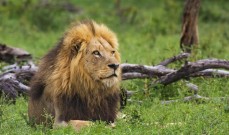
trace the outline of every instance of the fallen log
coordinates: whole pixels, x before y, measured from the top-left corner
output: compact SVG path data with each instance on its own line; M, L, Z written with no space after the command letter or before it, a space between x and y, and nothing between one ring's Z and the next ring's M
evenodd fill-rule
M5 44L1 44L0 42L0 61L3 61L8 63L12 63L24 61L28 61L32 59L32 55L26 51L22 49L13 47L6 46Z
M162 101L161 104L169 104L179 102L183 102L198 101L203 102L215 100L228 100L228 97L204 97L197 94L193 94L195 95L185 97L182 99L172 100Z
M167 85L169 84L177 81L184 78L190 77L190 75L194 73L198 73L198 72L206 69L217 68L215 69L223 68L229 70L229 61L216 59L203 59L205 60L200 60L196 62L191 62L185 65L178 70L174 72L168 74L164 76L163 76L156 81L156 83L163 84L163 85Z
M125 80L136 79L151 78L158 79L153 83L156 84L160 84L167 85L188 77L229 77L229 71L227 71L229 68L229 61L224 60L212 59L207 59L203 60L200 60L196 62L189 63L185 65L179 69L178 70L167 68L161 65L153 66L142 65L134 64L126 64L128 63L121 64L122 72L123 70L122 79ZM33 64L32 65L28 65L20 66L16 64L8 66L7 66L3 68L4 72L0 74L0 89L5 93L12 96L14 98L16 94L8 94L11 93L16 93L16 90L23 92L28 93L29 89L28 83L32 77L36 72L38 68L38 67ZM218 70L213 68L222 68L227 70ZM10 86L8 85L12 85L12 87Z
M29 90L30 90L29 86L26 85L20 82L17 78L17 74L12 73L9 73L1 75L0 80L0 90L2 90L2 91L6 97L14 100L20 95L18 94L28 94Z
M187 63L179 69L173 69L166 67L167 65L177 61L177 60L181 60L189 58L189 53L182 53L172 57L165 60L158 65L154 66L146 65L133 64L125 63L121 64L122 74L122 80L138 79L153 78L154 82L151 84L157 84L168 85L177 81L188 78L201 77L229 77L229 61L225 60L213 59L205 59ZM29 82L38 69L38 67L33 63L31 59L27 59L27 62L22 64L24 65L18 64L15 60L15 64L9 65L1 68L2 72L0 75L0 90L6 95L10 98L15 99L21 93L27 94L29 91ZM13 55L5 59L0 60L7 62L12 60L7 59L9 58L14 59L15 56L19 55L18 53L14 54L6 53L9 55ZM187 83L188 87L194 90L197 86ZM0 54L4 54L4 53L0 51ZM25 53L29 55L32 56L28 53ZM21 50L23 52L27 52L25 51ZM4 46L7 48L9 47ZM198 92L193 92L196 93Z

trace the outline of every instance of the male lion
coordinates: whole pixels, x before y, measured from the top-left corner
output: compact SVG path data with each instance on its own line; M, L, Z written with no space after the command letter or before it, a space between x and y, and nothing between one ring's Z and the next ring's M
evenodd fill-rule
M29 102L28 113L30 121L34 121L37 125L42 123L47 124L46 113L54 117L54 126L71 124L77 129L81 128L81 126L88 125L89 121L100 120L108 122L114 122L119 106L119 99L121 72L119 65L120 61L120 56L118 52L118 42L115 34L102 24L98 24L93 21L84 21L75 25L67 31L56 47L43 57L40 63L38 71L33 78L31 82L31 90Z

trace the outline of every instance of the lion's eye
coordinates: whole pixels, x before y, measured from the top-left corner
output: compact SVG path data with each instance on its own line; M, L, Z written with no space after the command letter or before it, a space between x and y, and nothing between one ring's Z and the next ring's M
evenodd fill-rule
M115 52L116 51L111 51L112 56L114 56Z
M100 52L96 50L97 51L93 51L92 54L99 57L101 56Z

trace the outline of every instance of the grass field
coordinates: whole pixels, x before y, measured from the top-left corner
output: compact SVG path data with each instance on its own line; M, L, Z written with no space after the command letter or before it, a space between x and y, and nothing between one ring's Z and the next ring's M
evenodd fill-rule
M95 1L89 0L69 1L75 5L81 12L69 12L62 8L63 3L61 0L57 0L46 7L36 0L28 0L28 4L24 1L8 0L8 5L4 6L0 6L0 42L17 47L23 48L31 53L36 61L44 55L51 48L56 44L70 24L75 21L85 19L91 19L108 25L112 30L116 32L119 39L122 62L134 63L150 65L155 65L163 60L181 52L179 46L179 42L181 27L181 18L184 1L180 0L146 0L142 1L134 0L124 0L121 6L125 11L122 18L116 15L114 5L114 1L100 0ZM107 126L102 122L96 122L93 126L86 128L79 132L81 134L132 134L137 135L166 134L170 135L185 134L214 134L225 135L229 134L229 82L227 78L196 78L189 81L199 86L199 94L206 97L211 97L213 100L205 101L177 102L172 104L164 105L160 102L164 100L181 99L186 96L193 95L189 93L184 81L180 81L165 87L149 88L145 87L150 81L149 79L125 81L121 84L126 88L136 92L131 98L131 100L122 111L126 116L117 120L115 129ZM229 59L229 2L225 0L212 1L202 0L199 21L199 29L200 43L195 58L191 59L193 61L197 59L212 58ZM1 98L0 103L0 135L29 134L76 134L71 128L51 129L41 126L34 128L30 127L27 123L27 97L21 97L17 99L16 104L12 104ZM170 66L174 68L178 67L182 64L178 62ZM226 100L221 100L217 97L226 97Z

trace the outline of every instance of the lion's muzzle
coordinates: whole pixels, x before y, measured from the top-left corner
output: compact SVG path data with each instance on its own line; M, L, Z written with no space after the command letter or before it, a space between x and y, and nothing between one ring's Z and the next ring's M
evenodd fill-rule
M113 64L108 64L108 68L109 67L115 70L119 67L119 64L111 63Z

